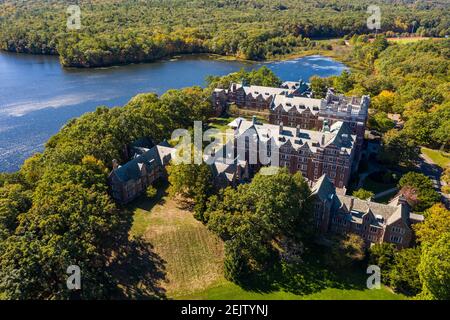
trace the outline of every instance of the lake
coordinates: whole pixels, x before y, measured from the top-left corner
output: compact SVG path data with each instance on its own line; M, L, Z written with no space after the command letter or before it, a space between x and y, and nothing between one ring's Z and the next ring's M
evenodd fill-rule
M35 153L43 150L44 143L53 135L70 119L93 110L101 104L110 107L124 105L130 98L139 93L148 92L164 93L167 89L199 85L204 86L206 75L223 75L236 71L241 68L250 69L265 65L283 80L308 80L312 75L327 76L339 74L346 68L344 64L322 56L311 56L285 61L262 63L248 63L237 61L216 60L204 55L191 55L150 63L95 69L62 69L57 57L16 54L0 52L0 172L16 171L26 158Z

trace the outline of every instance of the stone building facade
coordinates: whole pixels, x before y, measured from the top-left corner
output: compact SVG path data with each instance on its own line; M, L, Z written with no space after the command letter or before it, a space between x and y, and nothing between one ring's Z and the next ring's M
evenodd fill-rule
M269 115L269 123L274 124L282 124L293 127L300 126L301 129L314 130L321 130L324 125L331 125L336 122L345 122L349 124L353 134L357 136L355 147L356 158L360 158L368 116L368 111L370 100L369 96L355 97L348 97L341 94L336 94L333 89L329 89L324 99L318 99L310 98L310 92L304 88L304 82L297 87L289 82L285 82L280 88L257 86L232 83L229 89L218 89L214 90L212 100L217 109L224 109L226 105L233 104L241 108L261 112L267 112Z
M343 188L347 186L350 178L352 165L354 158L354 149L356 136L351 134L351 129L346 122L336 122L320 131L307 130L296 127L287 127L281 123L277 125L269 124L260 124L254 118L252 122L242 118L237 118L228 125L235 130L235 148L241 159L250 162L250 152L259 156L261 145L270 149L273 143L276 147L270 156L274 159L278 159L279 166L286 167L292 173L300 171L305 178L312 182L318 180L323 174L327 174L336 187ZM249 165L256 171L261 165L258 163Z
M121 166L116 160L113 160L113 169L109 175L108 180L112 197L118 202L123 204L128 203L145 193L146 189L159 179L167 179L166 167L170 162L174 156L175 148L173 148L165 141L155 146L148 138L142 138L127 147L130 160ZM214 179L214 185L220 188L228 186L235 186L250 179L249 170L247 162L237 160L230 163L225 161L225 157L219 157L219 151L214 159L215 160L210 162L210 166ZM204 158L205 162L209 156L205 156Z
M386 242L395 244L399 248L409 247L413 239L413 232L411 227L414 223L423 222L424 216L412 213L410 207L403 196L399 195L387 204L382 204L345 195L337 194L334 185L325 174L315 183L312 189L312 194L314 205L314 222L319 234L334 233L343 234L352 233L359 234L368 246L374 243L381 243Z

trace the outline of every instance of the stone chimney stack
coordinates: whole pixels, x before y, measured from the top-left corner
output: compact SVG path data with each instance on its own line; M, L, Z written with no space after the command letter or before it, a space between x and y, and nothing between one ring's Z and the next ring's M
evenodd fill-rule
M321 138L321 145L324 146L325 144L325 135L323 134Z
M322 132L330 132L330 127L327 119L326 119L322 121L324 122L323 123Z
M280 122L279 125L279 134L282 134L284 130L283 129L283 122Z
M300 137L300 131L301 133L300 125L297 125L296 128L296 137Z

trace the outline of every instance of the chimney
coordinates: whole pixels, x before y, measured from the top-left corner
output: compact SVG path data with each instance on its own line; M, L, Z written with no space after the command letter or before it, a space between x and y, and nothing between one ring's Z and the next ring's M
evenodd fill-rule
M350 198L350 205L348 209L350 212L353 208L354 204L354 198Z
M321 144L322 146L325 145L325 136L323 133L321 140Z
M329 123L328 125L328 120L326 119L324 120L323 121L323 125L322 132L329 132L330 130Z
M300 134L301 130L300 129L300 125L297 125L296 128L296 137L300 137Z
M256 117L254 114L252 117L252 123L254 126L257 122Z
M282 134L283 132L283 122L280 122L279 125L279 134Z
M112 166L113 170L114 170L118 169L119 165L118 161L115 159L113 159L112 162Z

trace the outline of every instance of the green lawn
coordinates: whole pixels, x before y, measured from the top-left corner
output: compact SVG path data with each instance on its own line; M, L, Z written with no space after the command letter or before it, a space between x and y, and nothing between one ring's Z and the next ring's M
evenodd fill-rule
M219 284L211 287L206 290L189 295L177 297L177 299L210 300L397 300L406 299L406 297L402 295L394 293L384 286L380 290L375 289L371 290L367 289L363 290L344 289L328 288L312 294L306 295L298 295L283 291L262 292L246 291L237 285L227 281L224 281Z
M435 150L423 147L422 146L421 151L421 152L431 159L432 161L438 165L443 168L450 166L450 153L447 153L439 150Z
M165 190L167 185L159 187L157 198L150 200L144 196L133 203L129 208L134 211L133 222L130 231L130 236L142 239L153 253L163 264L162 271L163 275L159 275L159 279L149 283L161 288L167 298L173 298L182 294L187 294L204 290L219 280L223 279L222 273L223 257L223 243L216 235L211 232L201 223L194 218L190 210L183 208L183 203L168 197ZM137 278L141 278L140 274L133 274Z
M361 300L392 299L404 299L404 296L393 293L387 288L376 290L369 290L365 288L366 275L361 271L347 270L338 274L331 273L324 266L314 263L300 275L293 273L293 277L288 276L281 286L281 278L266 284L256 281L245 289L224 279L223 270L224 248L222 241L202 224L193 218L192 211L186 209L180 201L169 198L165 192L167 185L159 187L158 195L153 201L143 196L127 208L134 211L133 222L130 231L131 238L141 239L141 243L151 254L137 256L134 261L131 257L119 270L126 298L151 298L155 296L155 287L167 299L241 299L245 300L260 299L356 299ZM313 250L317 255L321 250ZM138 252L146 251L141 247ZM316 258L312 257L310 260L314 262ZM139 266L134 265L135 260Z
M433 39L434 40L439 40L443 38L424 37L420 37L416 36L418 37L401 37L397 38L395 37L391 38L387 38L388 41L391 42L402 44L412 43L415 42Z
M396 184L394 183L382 183L375 181L368 176L368 177L365 178L362 188L366 190L371 191L375 194L379 193L386 190L390 189L396 186Z
M393 198L394 198L397 193L397 191L395 191L391 193L377 198L372 201L374 201L378 203L382 203L386 204Z
M228 124L235 118L229 117L215 117L217 118L212 118L210 123L208 124L209 128L214 128L224 132L228 129L230 129L230 127L228 127Z

